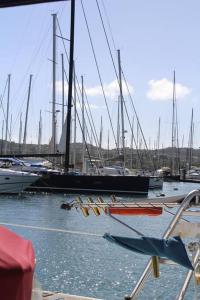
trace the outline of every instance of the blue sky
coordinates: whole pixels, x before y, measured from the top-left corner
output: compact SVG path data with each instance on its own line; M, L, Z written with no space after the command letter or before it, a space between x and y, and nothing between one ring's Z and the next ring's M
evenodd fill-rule
M152 147L156 138L158 129L158 118L161 117L161 145L166 146L170 145L171 137L172 91L173 70L176 69L177 93L177 104L180 140L184 137L184 145L187 146L189 133L190 119L192 107L194 108L194 146L199 148L200 116L200 44L199 40L200 16L200 2L196 0L169 0L165 1L155 0L99 0L116 65L117 65L116 49L120 49L123 70L132 93L133 100L148 144ZM19 131L19 115L22 111L24 119L29 77L33 73L33 81L28 128L28 142L37 142L39 111L42 110L43 122L43 143L48 143L51 133L51 101L51 91L52 67L50 59L52 58L52 13L57 13L65 37L69 38L69 23L70 1L57 3L5 9L0 9L0 34L1 38L0 57L0 94L3 93L8 73L11 73L11 86L12 138L17 142ZM81 0L76 0L75 52L76 70L77 77L84 76L84 82L97 131L99 131L101 115L103 117L103 144L106 148L108 130L112 134L108 118L93 57L81 6ZM116 127L117 97L118 93L115 74L109 54L101 24L95 0L83 0L98 62L109 105L114 127ZM60 55L63 50L61 40L58 40L57 55L57 102L61 102L60 86L61 74L61 62ZM124 88L124 97L132 121L133 115L129 99ZM130 128L125 117L126 142L130 146ZM61 126L61 113L58 113L58 134L60 134ZM104 3L109 21L111 30L109 30L103 5ZM6 106L6 95L3 100L4 110ZM0 127L4 116L1 111ZM111 37L111 32L115 42L115 49ZM111 147L114 142L110 136ZM65 42L68 50L68 42Z

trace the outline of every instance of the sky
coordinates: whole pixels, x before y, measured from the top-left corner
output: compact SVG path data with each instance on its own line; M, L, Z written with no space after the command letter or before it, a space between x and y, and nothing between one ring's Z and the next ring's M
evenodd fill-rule
M173 72L176 71L176 88L179 135L179 145L188 146L189 133L192 107L194 111L194 147L200 147L199 135L200 131L200 41L199 37L200 19L200 2L196 0L169 0L165 1L155 0L98 0L116 68L118 71L117 58L117 49L120 50L122 67L143 132L149 147L153 149L158 133L158 120L161 119L160 140L160 146L166 147L171 145ZM33 74L33 84L31 92L27 135L27 142L36 144L38 137L38 126L40 109L42 113L42 143L48 143L51 137L52 99L52 14L56 12L64 38L69 38L70 10L70 1L2 9L0 9L0 34L1 38L0 57L0 95L2 95L2 106L0 112L0 128L5 120L7 96L7 88L6 83L8 74L11 74L10 103L10 123L11 139L18 143L20 118L21 112L24 125L29 79L30 74ZM76 74L79 84L83 75L85 90L97 133L99 136L101 117L103 121L103 146L107 148L108 134L110 147L114 147L115 142L112 133L112 125L116 134L117 122L117 104L119 89L115 71L113 66L98 10L96 0L82 0L93 43L112 124L110 123L92 50L82 9L81 0L76 0L75 37L75 62ZM125 141L128 147L131 143L131 133L129 122L133 123L135 137L137 128L131 102L124 82L123 85L123 94L128 115L124 114L125 124ZM61 55L64 51L62 40L57 37L56 82L57 80L56 102L61 103L62 96L61 85ZM57 104L57 126L58 142L61 132L61 106ZM82 141L79 125L77 125L77 140ZM64 55L66 72L68 73L68 63ZM69 53L69 42L64 40L67 51ZM81 121L80 107L78 103L79 117ZM66 85L66 102L67 100L67 83ZM60 34L57 27L57 34Z

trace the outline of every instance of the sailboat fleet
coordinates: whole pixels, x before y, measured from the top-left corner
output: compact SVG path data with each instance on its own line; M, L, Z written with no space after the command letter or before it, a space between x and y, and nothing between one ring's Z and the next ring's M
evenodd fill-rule
M53 171L52 169L46 172L29 188L32 190L58 192L89 192L122 193L127 194L131 193L142 194L147 194L149 188L162 188L163 180L159 173L156 173L155 166L151 166L151 171L141 169L135 172L127 168L126 163L126 153L125 136L124 115L125 105L123 93L121 60L120 50L117 50L118 70L117 81L119 85L118 121L117 130L118 133L116 146L120 153L121 158L116 163L108 164L104 158L100 157L100 162L96 163L98 159L93 159L90 155L89 145L87 145L86 139L84 103L84 95L83 76L81 89L82 99L82 124L79 124L82 132L82 143L83 147L82 152L82 171L75 170L76 157L75 148L71 148L72 134L72 106L74 106L74 146L76 143L76 122L78 118L75 99L76 97L76 76L74 62L74 18L72 10L71 15L70 52L69 55L69 74L68 78L69 86L68 94L67 115L64 122L64 82L66 78L66 73L64 67L64 61L62 53L62 123L63 128L62 137L62 151L65 156L63 169ZM51 152L56 153L58 149L57 143L56 96L56 40L57 34L56 29L57 19L57 15L53 13L53 43L52 72L53 76L52 93L52 125ZM173 100L172 141L172 150L177 152L178 146L176 142L178 132L176 116L175 73L174 71ZM32 75L30 76L26 113L25 127L24 131L23 144L26 145L27 128L28 110L30 98ZM177 153L172 153L171 173L175 174L175 169L179 170L178 164ZM40 112L39 136L37 140L41 145L41 114ZM97 152L101 152L102 131L98 143L100 146ZM88 161L89 169L84 168L86 159ZM8 76L8 95L9 89L10 76ZM8 123L6 120L6 132L8 132ZM9 112L9 102L8 100L7 115ZM138 145L136 145L136 152L139 153ZM136 114L137 124L140 124ZM131 130L133 136L133 128Z
M64 141L62 141L65 156L64 169L56 170L38 170L38 174L42 176L32 184L29 190L34 191L67 192L85 192L102 193L143 194L147 194L149 188L162 188L163 181L161 177L153 176L144 172L139 174L135 174L129 170L126 166L125 135L124 120L124 101L122 85L122 76L120 52L118 49L118 60L119 106L119 110L121 113L121 135L118 129L118 135L117 150L121 157L119 164L105 165L105 159L101 158L100 163L96 163L96 160L91 159L86 139L84 108L84 95L83 76L82 79L82 125L80 125L82 132L82 143L83 147L82 154L82 163L84 167L87 152L90 167L90 171L83 168L81 172L74 172L74 167L71 162L70 153L72 152L71 143L72 106L75 106L74 115L76 119L78 117L77 113L75 100L76 94L76 77L74 63L74 21L75 8L72 3L71 16L70 51L69 58L68 94L67 117L64 123L64 109L62 109L62 120ZM56 97L56 59L57 15L53 13L53 41L52 72L53 76L52 93L52 136L50 144L52 153L57 153L57 142ZM23 158L23 149L26 144L28 114L32 80L32 75L30 75L24 132L23 143L20 150ZM64 108L64 74L66 75L64 68L63 55L62 57L63 96L62 99ZM6 134L8 131L9 95L8 98L7 107ZM38 140L41 144L41 114L40 119L39 130L40 136ZM10 167L16 170L16 163L13 162ZM36 169L29 170L23 166L21 170L31 171L35 171ZM121 150L119 150L119 146L120 135L121 137ZM21 131L19 136L22 136L22 126L20 126ZM7 80L10 82L10 75ZM10 84L8 84L8 95L9 89ZM75 152L73 161L75 162ZM9 159L7 158L5 152L5 159ZM77 129L75 124L74 129ZM73 141L75 145L76 140ZM7 137L6 144L7 146Z
M57 192L89 192L122 193L127 194L131 193L142 194L147 194L149 188L162 188L163 180L161 176L157 173L154 165L151 166L151 171L140 168L135 172L126 167L126 161L125 129L124 120L124 111L126 110L123 92L121 59L120 54L120 50L117 50L118 71L117 80L119 87L118 115L116 151L121 159L111 164L101 155L102 139L102 131L100 136L97 140L99 148L97 151L100 157L93 159L86 141L85 118L84 87L83 76L81 80L82 84L81 88L82 102L82 125L78 115L76 105L76 76L74 62L74 36L75 8L71 10L69 67L68 86L68 94L67 113L66 120L64 120L64 81L67 79L64 67L64 59L62 53L62 125L63 129L62 134L61 151L58 147L57 142L57 126L56 93L56 38L58 35L56 31L57 25L57 15L53 13L53 31L52 72L53 76L52 91L52 136L50 144L52 153L57 153L58 149L64 154L64 168L59 170L46 170L39 179L30 188L31 190ZM176 139L178 134L177 121L175 82L175 71L174 73L173 96L172 144L172 152L171 173L179 172L178 160L176 156L178 147ZM74 145L76 145L76 123L78 119L82 134L82 170L75 170L76 156L75 146L72 150L71 144L72 140L72 107L74 107ZM27 104L23 143L26 144L28 111L30 98L32 75L30 75ZM41 145L41 136L42 124L40 111L39 134L38 141ZM6 129L7 136L8 130L9 97L8 96L7 112ZM148 153L148 148L144 139L144 147L150 162L152 159ZM137 125L142 133L140 124L136 113ZM85 161L88 161L89 168L85 169ZM9 96L9 90L10 74L8 77L8 94ZM139 155L138 143L136 143L136 151ZM133 125L130 130L133 137ZM29 4L29 1L24 1L23 4ZM22 136L22 129L19 135ZM64 39L61 34L60 39ZM132 147L134 138L132 137ZM138 157L138 162L142 159ZM143 133L140 134L144 138Z
M187 269L186 276L177 298L182 300L185 295L190 281L194 278L195 288L200 282L200 243L193 239L187 246L181 241L184 237L195 239L199 238L199 222L191 223L182 216L195 216L195 221L199 215L200 201L200 190L195 190L185 196L175 197L130 203L124 203L113 197L107 204L100 196L95 203L90 196L86 202L79 197L70 203L64 204L62 208L69 210L74 208L81 211L86 218L91 212L98 216L102 213L129 229L138 235L138 238L119 236L105 233L103 237L108 241L142 255L147 255L151 257L148 263L130 295L123 299L130 300L135 299L144 287L146 281L151 274L157 279L160 275L159 268L160 264L179 265ZM82 160L83 168L82 172L75 172L70 159L71 145L71 127L72 103L75 107L73 91L74 69L74 32L75 10L75 0L71 0L71 20L70 39L68 100L66 121L62 121L66 131L65 148L65 161L63 170L51 169L39 164L28 163L20 159L6 157L0 158L0 193L18 193L24 190L60 192L126 194L147 194L150 187L162 187L163 179L147 171L142 170L137 174L133 174L126 166L124 115L124 100L122 87L120 50L118 50L119 84L119 103L121 115L121 125L122 145L120 154L120 165L105 165L105 161L91 158L86 141L84 126L85 121L84 114L84 100L82 104L82 124L83 144ZM1 256L3 263L0 264L1 274L7 274L0 279L6 284L1 284L0 292L5 300L13 298L21 300L42 299L41 295L34 295L33 278L35 263L34 249L31 242L25 240L6 229L1 227L2 240L0 244ZM152 217L161 216L165 212L174 215L162 238L149 237L116 217L114 215L127 216L141 216ZM52 115L52 153L57 153L56 134L56 108L55 61L56 15L53 13L53 92ZM180 169L176 155L178 129L175 99L175 71L174 73L173 99L172 146L172 158L171 167L175 174L175 170ZM34 1L28 0L12 0L6 1L0 0L0 7L4 7L45 2L51 2L51 0L38 0ZM46 292L42 295L47 299L79 299L79 297L56 293ZM26 143L28 110L32 77L30 77L24 136L24 144ZM190 145L192 145L193 123L193 111L192 113L190 135ZM85 156L86 149L88 153L88 162ZM168 210L176 208L176 213ZM83 95L83 77L82 79L82 97ZM160 134L160 119L159 121L159 136ZM39 124L39 133L41 130L41 124ZM191 152L189 154L191 167ZM101 149L101 136L99 144ZM9 104L6 111L9 112ZM19 245L20 251L16 251ZM11 260L7 258L9 253ZM8 132L8 122L6 126ZM186 226L187 222L191 225ZM89 299L82 297L80 299Z

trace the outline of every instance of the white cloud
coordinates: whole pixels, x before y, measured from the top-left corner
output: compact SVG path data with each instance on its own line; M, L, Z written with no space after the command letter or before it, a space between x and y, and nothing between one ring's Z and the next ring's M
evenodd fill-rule
M114 80L108 84L104 84L103 86L106 97L110 98L115 99L119 96L119 85L117 80ZM86 88L86 92L88 96L96 97L97 96L103 96L103 94L101 86L94 86L96 87ZM126 83L123 81L122 82L123 95L125 96L129 94L128 93L126 86ZM133 93L133 87L129 84L127 83L130 93Z
M56 90L59 95L63 94L62 93L62 81L56 81ZM89 106L86 102L85 105L86 109L90 108L90 109L94 110L99 108L102 107L100 108L104 107L102 106L103 105L99 106L95 104L89 103ZM65 83L65 97L67 97L68 93L68 86L66 82ZM80 109L81 107L81 105L78 100L76 104L77 105L77 109ZM79 89L78 90L79 92Z
M113 99L116 99L119 95L120 91L119 90L119 85L117 80L114 80L108 84L104 84L103 86L106 97ZM92 97L103 96L103 94L102 89L100 85L92 87L85 87L86 95ZM59 94L62 94L62 81L57 81L56 84L56 89ZM128 95L128 91L126 85L126 84L123 80L122 83L123 95L126 96ZM133 93L133 87L129 84L127 83L128 88L131 94ZM65 95L67 95L68 91L68 86L65 81ZM79 87L78 90L79 92Z
M60 94L62 94L62 81L56 81L56 91ZM68 84L65 82L64 82L65 96L67 96L68 92Z
M149 99L159 101L163 101L172 99L173 93L173 82L170 81L165 78L164 78L160 80L151 80L148 82L149 88L146 95ZM191 90L186 86L183 85L179 83L176 83L175 88L176 86L176 98L179 99L183 98L189 94L190 94Z

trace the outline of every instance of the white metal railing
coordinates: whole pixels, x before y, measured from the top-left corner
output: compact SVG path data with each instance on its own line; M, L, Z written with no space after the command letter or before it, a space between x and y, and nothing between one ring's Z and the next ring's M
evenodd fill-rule
M164 239L169 238L170 235L174 229L176 225L182 216L185 210L189 208L191 205L191 201L194 200L194 205L199 205L200 201L200 190L194 190L187 195L182 202L174 217L170 223L163 236ZM152 269L152 260L149 260L149 261L146 267L138 281L135 287L130 295L125 297L126 300L131 300L136 299L138 295L143 288L145 284L145 282L148 278L151 273ZM188 271L188 272L182 287L180 291L177 299L179 300L183 299L183 298L185 294L189 283L192 277L193 271ZM194 267L199 257L199 249L195 254L193 263Z

